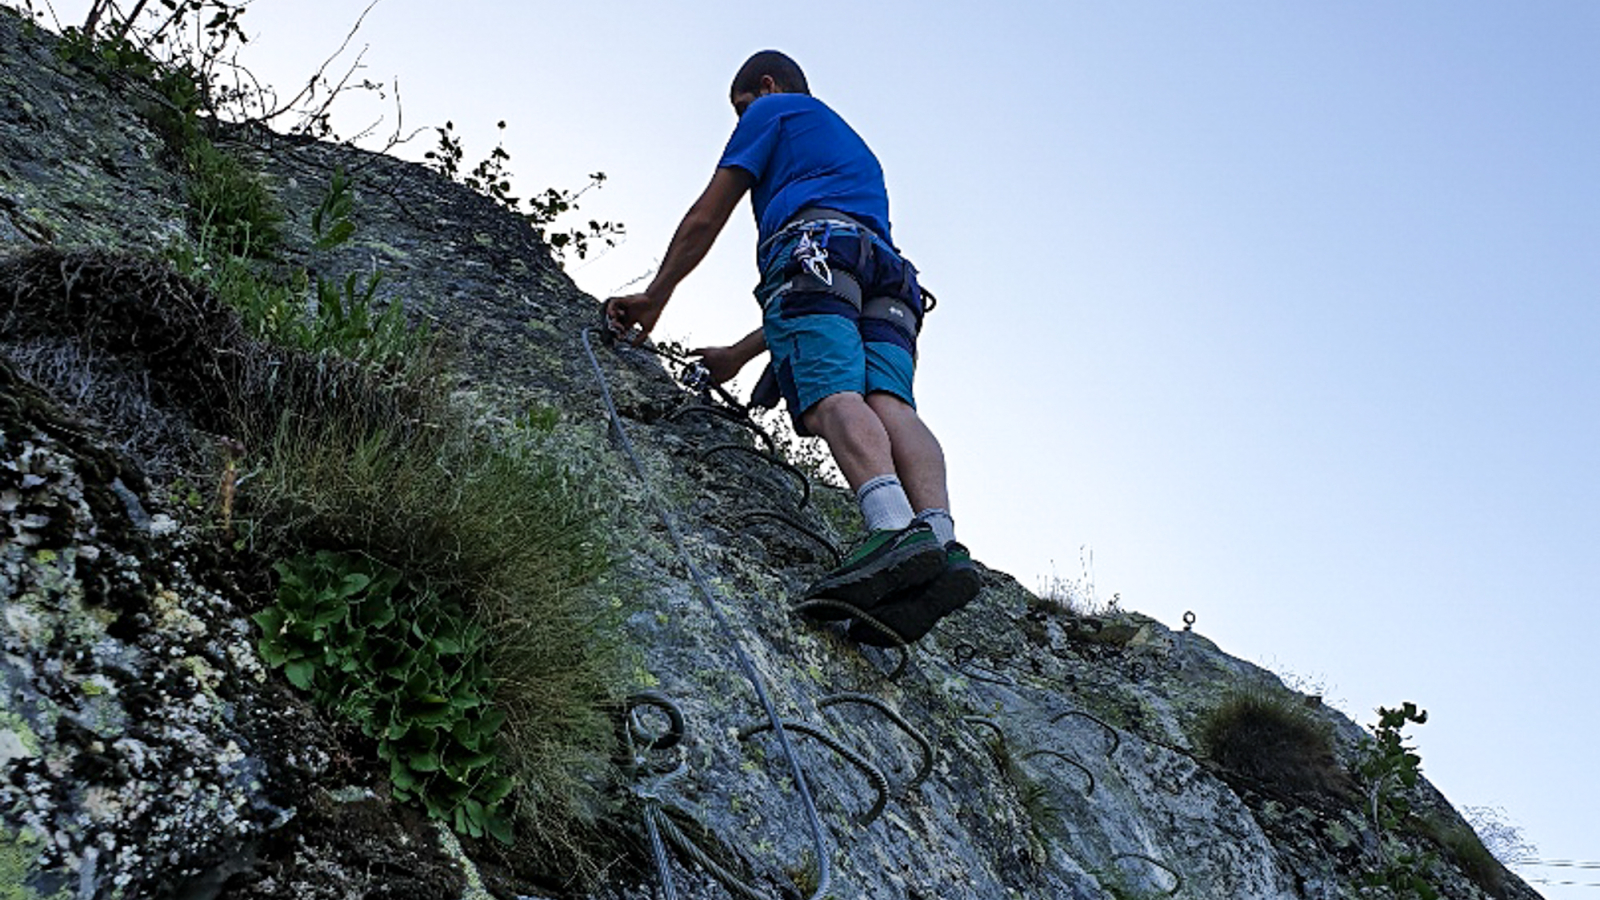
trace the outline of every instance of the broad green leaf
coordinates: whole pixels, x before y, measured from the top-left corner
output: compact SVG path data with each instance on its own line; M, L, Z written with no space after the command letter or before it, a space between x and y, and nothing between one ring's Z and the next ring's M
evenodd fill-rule
M315 668L311 662L302 659L290 661L285 665L285 675L294 686L303 690L309 690L312 686Z
M510 820L498 811L491 809L486 819L485 824L488 831L496 840L505 845L509 846L514 843L514 834Z
M419 782L412 770L397 758L392 758L390 762L390 772L391 782L398 788L405 790L410 790L416 787Z

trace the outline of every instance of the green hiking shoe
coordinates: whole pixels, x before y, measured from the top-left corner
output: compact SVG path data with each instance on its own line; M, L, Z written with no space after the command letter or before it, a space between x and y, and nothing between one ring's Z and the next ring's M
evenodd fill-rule
M823 599L837 601L867 612L889 593L924 584L940 573L946 564L946 555L926 522L915 521L902 530L875 530L834 570L812 585L805 594L805 600ZM851 612L830 607L807 610L814 618L830 619L847 618Z
M925 585L894 592L873 609L863 611L891 630L906 644L913 643L925 636L939 620L971 602L982 589L982 577L967 548L958 542L952 540L944 547L944 565L941 571ZM893 637L874 625L858 620L849 627L848 636L860 643L875 646L892 646L896 643Z

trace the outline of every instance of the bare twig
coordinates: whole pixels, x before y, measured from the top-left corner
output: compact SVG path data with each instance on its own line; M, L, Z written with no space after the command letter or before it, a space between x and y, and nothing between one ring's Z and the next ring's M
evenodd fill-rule
M295 108L300 102L314 96L316 86L320 80L325 82L325 73L329 66L344 53L370 12L382 0L371 0L355 22L336 51L323 61L316 71L310 76L304 88L278 109L263 116L260 121L264 123L272 120ZM351 73L360 63L360 55L352 68ZM348 80L350 73L347 73L341 84ZM327 103L323 103L323 110L327 108Z

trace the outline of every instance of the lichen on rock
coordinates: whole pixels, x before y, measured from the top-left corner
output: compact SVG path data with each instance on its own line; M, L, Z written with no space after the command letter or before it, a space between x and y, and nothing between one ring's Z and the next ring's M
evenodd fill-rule
M906 654L856 646L839 629L790 616L790 604L850 536L849 496L815 483L804 507L793 477L746 452L707 453L719 444L758 449L748 429L711 416L677 415L695 400L646 352L603 348L596 358L643 464L641 480L616 452L582 336L596 321L596 302L576 290L525 224L489 200L416 165L338 145L238 128L218 136L260 175L286 211L281 264L385 271L380 299L431 325L453 351L452 402L478 422L508 424L537 411L552 423L541 440L615 486L616 568L594 593L626 614L620 627L635 649L637 684L668 698L687 724L680 745L650 764L622 758L604 792L618 859L594 885L522 866L516 854L446 836L418 810L392 801L369 741L328 721L261 664L248 616L262 600L266 566L241 572L216 521L216 482L176 483L214 453L231 403L273 416L266 385L318 395L336 361L303 367L250 343L234 315L158 256L185 239L184 187L129 99L61 60L10 11L0 7L0 680L0 898L173 896L247 898L551 896L630 900L654 895L643 815L648 807L670 822L671 869L682 897L727 897L719 878L747 880L761 896L808 896L820 870L798 805L796 783L729 646L737 640L784 720L805 725L789 735L820 814L836 896L962 900L1160 896L1286 900L1363 897L1378 835L1337 778L1284 788L1212 759L1198 733L1206 713L1243 688L1306 704L1270 674L1135 612L1083 614L1041 600L1002 573L985 569L983 594ZM305 222L336 169L355 173L357 240L320 252ZM1333 765L1347 767L1363 732L1335 710L1307 707L1332 735ZM1487 894L1444 857L1429 873L1453 900ZM652 504L667 508L712 596L702 596ZM1500 897L1536 896L1509 875ZM1430 813L1454 813L1424 784ZM1426 850L1431 839L1420 832L1400 838ZM374 415L403 419L402 401Z

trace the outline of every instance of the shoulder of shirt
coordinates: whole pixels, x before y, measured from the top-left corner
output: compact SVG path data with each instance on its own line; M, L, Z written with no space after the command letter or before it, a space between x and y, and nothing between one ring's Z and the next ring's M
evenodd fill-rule
M762 113L777 114L811 108L833 111L823 101L809 94L789 93L779 93L766 95L754 101L745 114L761 109Z

